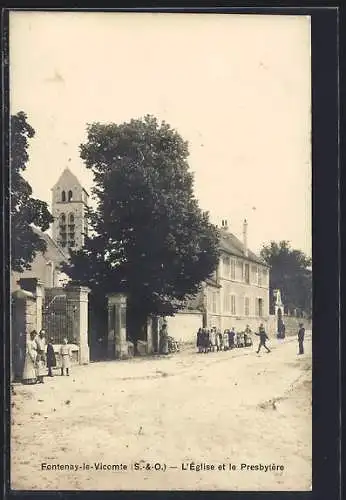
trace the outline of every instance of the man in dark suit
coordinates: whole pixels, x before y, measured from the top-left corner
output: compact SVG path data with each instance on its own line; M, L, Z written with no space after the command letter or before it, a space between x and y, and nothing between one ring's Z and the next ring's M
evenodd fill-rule
M269 339L265 331L263 324L261 324L259 328L259 332L254 334L260 337L259 347L258 345L257 353L259 353L260 350L262 346L266 349L268 353L271 352L269 348L266 345L266 340L268 340Z
M304 343L305 329L302 322L299 325L298 337L299 353L297 354L301 355L304 354Z

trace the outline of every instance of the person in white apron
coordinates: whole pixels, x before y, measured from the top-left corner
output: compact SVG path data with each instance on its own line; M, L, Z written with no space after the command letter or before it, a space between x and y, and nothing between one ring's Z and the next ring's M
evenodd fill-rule
M228 330L224 330L223 339L223 347L225 351L229 349L229 335Z
M64 374L64 370L66 370L66 375L69 376L69 371L71 362L72 354L72 349L68 342L67 338L63 338L63 343L60 349L61 365L61 373L62 377Z
M210 345L209 343L209 345L210 351L214 352L215 351L216 343L216 328L214 327L212 327L210 331L209 338Z

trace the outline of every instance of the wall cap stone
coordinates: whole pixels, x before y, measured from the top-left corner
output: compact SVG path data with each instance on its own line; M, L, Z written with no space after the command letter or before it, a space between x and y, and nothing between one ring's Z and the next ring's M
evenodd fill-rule
M35 295L31 292L21 289L14 291L12 294L13 297L21 299L30 299L35 300Z
M91 291L91 289L85 286L67 285L65 288L65 289L68 293L70 291L75 292L79 292L90 293Z
M108 305L122 304L122 305L126 304L127 299L127 295L122 293L109 293L111 294L107 294L106 296L108 300Z

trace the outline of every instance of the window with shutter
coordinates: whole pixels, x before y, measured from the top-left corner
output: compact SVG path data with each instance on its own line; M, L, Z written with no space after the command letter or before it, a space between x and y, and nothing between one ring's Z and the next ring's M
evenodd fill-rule
M236 314L236 299L235 295L231 295L231 314L234 315Z

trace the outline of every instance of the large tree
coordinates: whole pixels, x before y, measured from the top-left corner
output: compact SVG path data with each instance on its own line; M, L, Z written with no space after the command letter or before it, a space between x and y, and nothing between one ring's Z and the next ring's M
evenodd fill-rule
M81 251L73 253L67 271L75 281L89 285L95 293L101 295L113 291L125 292L128 297L128 315L130 336L134 339L139 338L148 314L170 315L184 306L185 299L196 293L202 281L212 274L218 261L218 231L210 222L207 213L201 211L193 193L193 176L188 167L188 144L165 122L159 123L154 116L147 115L142 119L135 119L121 125L95 123L87 127L87 143L81 145L81 156L87 168L93 170L95 186L93 192L97 201L97 207L88 214L94 236L87 237L85 246Z
M32 197L32 189L29 183L24 179L22 174L26 168L29 157L28 152L29 145L28 140L34 136L35 132L28 122L26 114L23 111L11 116L10 133L10 192L11 196L10 203L11 225L11 267L13 271L22 272L26 269L30 269L31 264L37 252L46 250L46 244L33 229L32 225L44 231L48 229L50 224L53 220L46 203Z
M271 297L273 297L273 290L280 289L283 303L287 307L289 311L296 310L301 313L311 315L312 307L312 285L311 258L307 257L301 250L292 249L289 241L282 241L278 242L271 241L270 244L264 246L261 251L261 256L271 268L270 275L270 283Z

